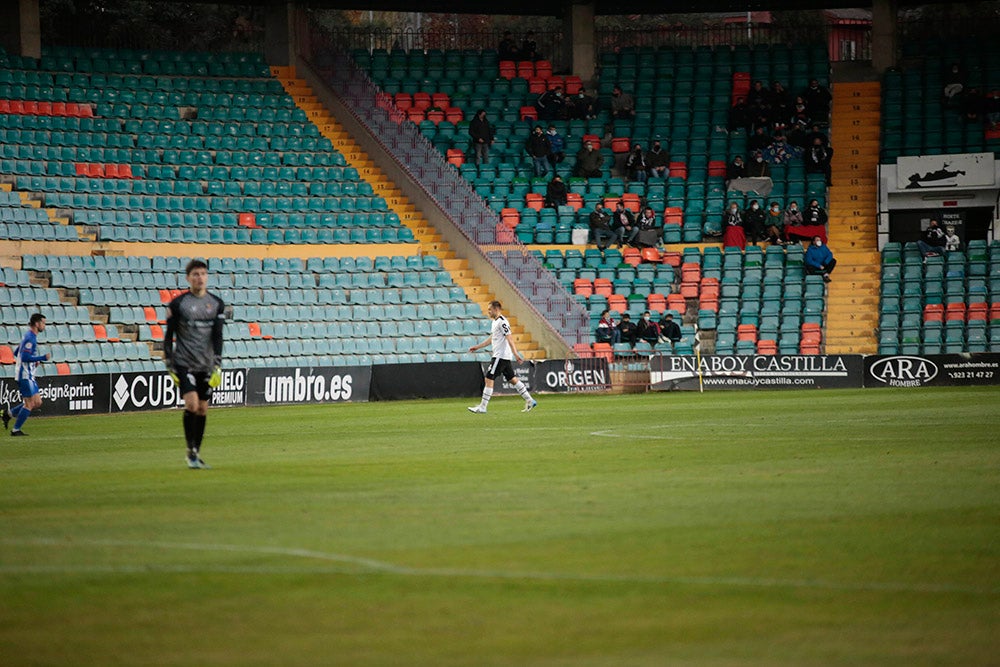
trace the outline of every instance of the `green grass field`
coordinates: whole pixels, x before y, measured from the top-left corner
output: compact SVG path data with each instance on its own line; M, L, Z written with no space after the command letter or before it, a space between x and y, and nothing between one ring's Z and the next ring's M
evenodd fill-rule
M495 398L488 415L470 415L459 400L213 411L203 452L214 471L190 471L184 466L179 412L31 420L29 439L0 439L0 665L559 665L1000 665L1000 414L997 388L939 390L801 391L609 396L543 396L536 412L520 414L521 400Z

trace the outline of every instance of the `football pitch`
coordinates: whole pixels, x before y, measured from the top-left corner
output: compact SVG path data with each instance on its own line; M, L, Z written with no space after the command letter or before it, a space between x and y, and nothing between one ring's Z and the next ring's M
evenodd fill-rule
M202 455L214 470L194 471L185 468L179 411L30 420L25 427L31 438L0 440L0 665L485 665L550 666L695 665L1000 665L1000 414L997 388L728 392L603 396L541 396L538 409L524 415L518 398L495 398L485 416L466 412L473 399L213 410Z

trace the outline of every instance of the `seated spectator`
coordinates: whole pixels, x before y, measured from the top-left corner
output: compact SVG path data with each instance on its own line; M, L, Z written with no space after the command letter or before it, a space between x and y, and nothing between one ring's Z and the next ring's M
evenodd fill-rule
M646 161L647 173L649 177L666 179L669 175L669 170L670 154L662 149L660 140L655 140L650 151L646 152Z
M831 251L824 245L820 236L814 236L812 243L806 251L804 258L804 264L805 270L808 275L822 275L824 282L831 282L830 274L836 266L836 262Z
M599 102L595 97L588 95L586 89L581 87L580 92L576 95L566 98L566 109L567 117L571 119L576 119L587 120L596 118L599 110Z
M805 102L808 115L816 122L824 124L828 122L832 97L830 91L825 87L821 86L816 78L810 80L809 86L801 95Z
M945 103L949 103L964 90L965 80L965 73L961 66L957 63L953 63L943 77L944 81L943 96Z
M744 228L744 223L743 214L737 202L731 202L729 209L724 215L723 224L723 247L732 247L745 248L746 244L746 234Z
M495 130L491 123L488 121L485 109L480 109L470 123L468 129L474 153L474 159L477 166L481 163L489 164L489 151L495 136Z
M730 131L742 129L749 131L752 120L751 112L745 97L741 96L736 98L736 103L729 109L727 126Z
M938 220L931 219L929 225L921 239L916 242L923 257L936 256L945 254L947 242L945 232L940 228Z
M608 309L604 309L602 313L596 329L595 336L597 342L614 344L620 342L621 338L621 334L616 321L612 318Z
M573 175L581 177L592 178L600 177L602 173L600 168L603 162L603 157L599 151L595 149L591 142L587 140L576 156L576 162L573 169Z
M732 162L727 165L727 171L726 182L741 178L745 178L747 176L746 167L742 156L738 155L734 157Z
M817 138L821 141L823 145L829 145L829 138L827 134L822 131L819 124L813 123L811 130L807 138L809 146L813 145Z
M633 96L627 93L624 93L620 86L616 85L613 89L612 96L612 117L616 119L626 119L631 120L635 115L635 104Z
M795 104L789 123L787 138L790 144L799 148L805 148L811 144L810 129L813 124L805 110L805 104L803 98L797 97Z
M625 207L623 202L619 200L616 205L616 209L612 216L611 229L616 235L618 242L618 246L620 249L628 238L630 243L633 236L637 229L634 217L631 211Z
M770 112L771 116L783 122L789 117L792 109L792 101L790 95L780 82L774 81L771 85L768 98L769 98Z
M956 233L955 225L946 225L945 248L947 252L957 251L961 250L961 240Z
M820 225L825 226L828 220L828 216L825 210L819 204L817 199L812 199L803 213L803 223L806 225Z
M546 91L539 96L535 104L539 119L546 120L557 120L565 117L565 106L566 106L561 87L557 86L556 88Z
M785 215L781 210L779 202L774 201L770 204L764 224L764 231L769 241L774 245L784 245L784 235L783 228Z
M636 143L633 146L625 162L625 168L628 179L641 182L645 182L647 177L647 166L645 157L640 144Z
M589 220L589 225L592 237L599 250L604 251L609 247L617 235L612 229L611 224L612 218L611 213L604 209L601 202L596 202L594 210L590 213Z
M647 206L643 210L638 219L634 230L632 236L629 240L630 245L638 248L655 247L659 245L662 237L662 225L658 224L654 211L652 207Z
M752 87L746 97L746 102L752 113L756 116L760 110L768 109L768 92L761 80L757 80L753 82Z
M626 343L634 348L638 338L638 330L637 325L630 320L630 316L628 313L624 313L618 327L620 338L620 342Z
M650 311L645 311L640 321L637 326L637 339L641 339L654 346L659 342L660 334L660 328L658 324L652 321Z
M751 200L750 204L743 216L746 239L755 245L759 241L765 239L764 232L765 212L761 209L758 200Z
M792 200L785 211L783 217L783 228L802 226L803 222L803 214L801 210L799 210L797 201Z
M504 31L501 40L498 45L498 52L499 60L504 61L517 61L520 54L515 41L510 31Z
M755 128L754 133L747 141L747 147L748 153L752 155L756 152L765 150L773 141L773 137L767 133L767 126L761 125Z
M770 164L784 164L792 160L800 158L803 154L802 149L792 145L787 141L783 126L779 126L775 131L772 144L768 148L763 151L763 156L766 162Z
M1000 91L993 91L987 96L985 104L985 111L987 124L988 128L992 130L1000 127Z
M548 171L549 163L549 156L551 152L551 145L548 138L542 130L541 125L536 125L532 133L526 141L526 150L533 161L534 173L536 177L544 176Z
M669 311L664 311L659 323L660 331L660 338L661 342L675 344L681 340L682 334L680 327L673 319L673 314Z
M771 173L770 164L764 158L762 151L757 150L753 154L752 159L747 168L747 177L756 178L771 178Z
M567 188L560 175L556 174L553 178L547 185L546 189L545 204L547 207L556 208L559 206L566 205L568 201Z
M555 126L550 125L547 132L547 136L549 140L551 153L549 159L553 167L565 160L565 140L563 136L559 134Z
M983 122L983 116L985 111L986 101L979 91L977 87L970 87L966 93L962 96L960 108L963 120L967 123L974 124L978 124Z
M834 150L832 148L822 143L817 137L804 155L806 173L824 173L826 185L832 185L831 172L831 162Z

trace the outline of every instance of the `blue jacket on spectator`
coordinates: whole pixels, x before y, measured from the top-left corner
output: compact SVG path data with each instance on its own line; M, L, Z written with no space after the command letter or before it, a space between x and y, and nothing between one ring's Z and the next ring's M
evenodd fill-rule
M821 267L828 267L833 259L833 254L826 245L818 246L812 243L805 252L804 263L808 266L820 271Z

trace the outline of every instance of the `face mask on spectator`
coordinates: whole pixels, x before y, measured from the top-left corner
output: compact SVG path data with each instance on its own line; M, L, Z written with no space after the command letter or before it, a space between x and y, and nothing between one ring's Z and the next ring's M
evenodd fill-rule
M758 204L752 204L751 206L752 210L757 210L758 208Z

